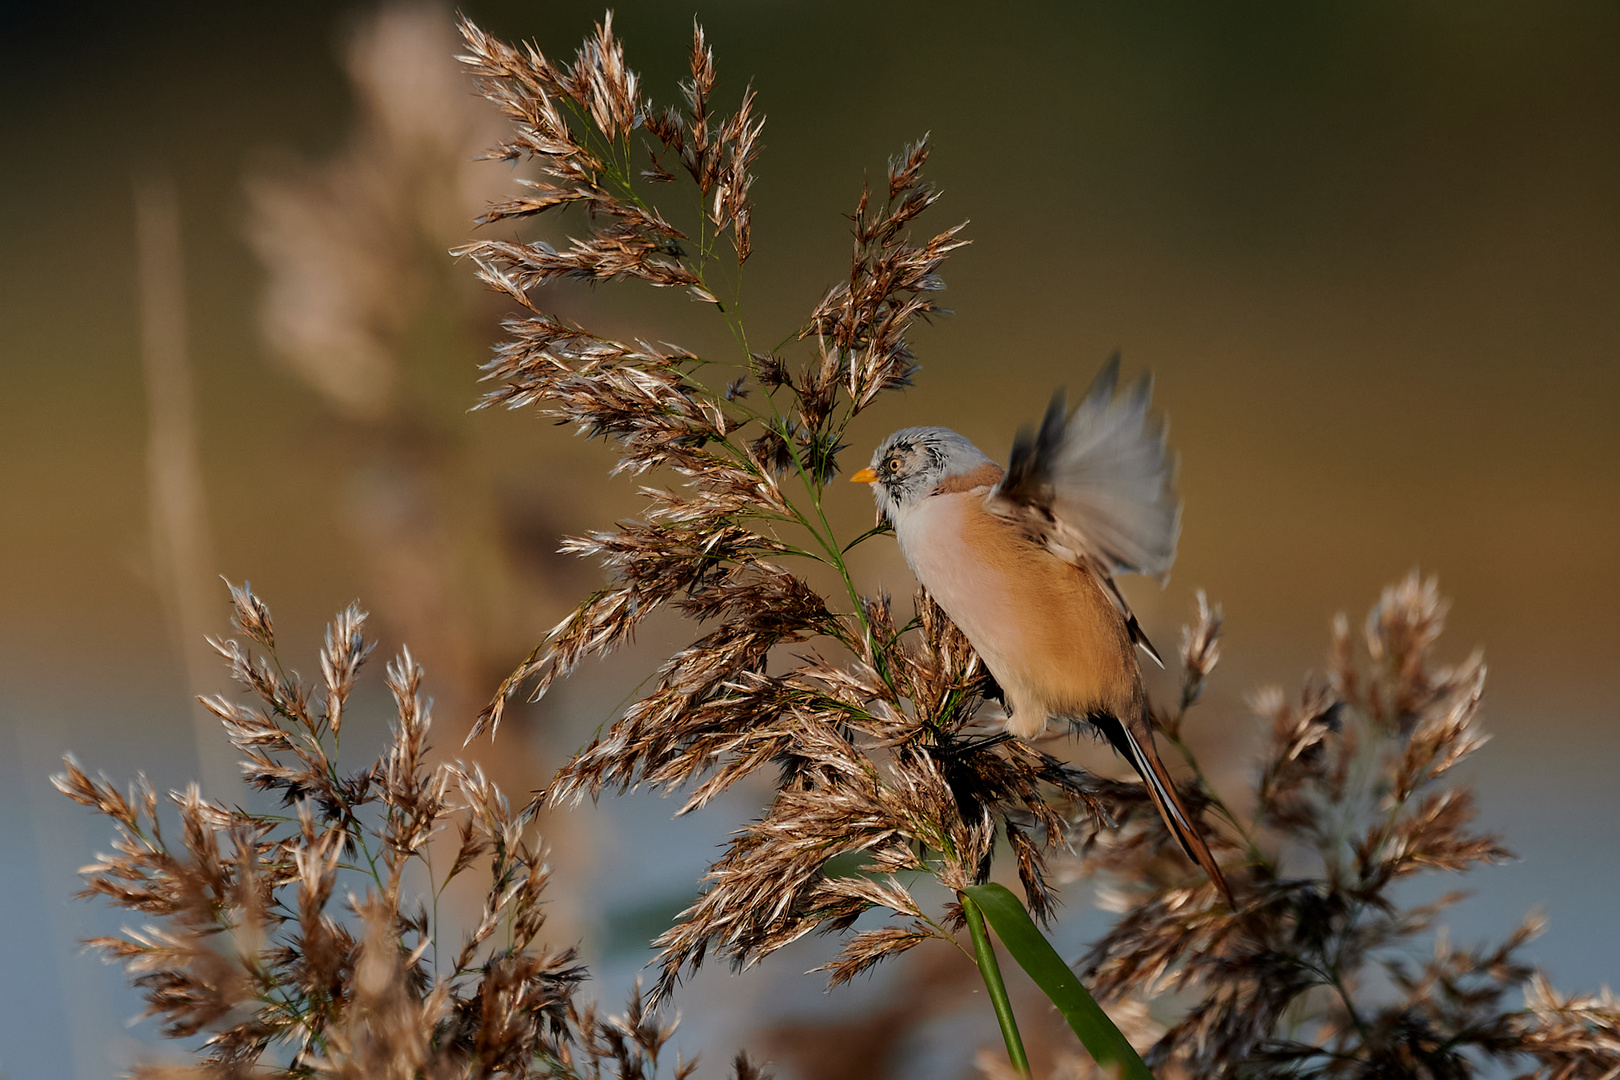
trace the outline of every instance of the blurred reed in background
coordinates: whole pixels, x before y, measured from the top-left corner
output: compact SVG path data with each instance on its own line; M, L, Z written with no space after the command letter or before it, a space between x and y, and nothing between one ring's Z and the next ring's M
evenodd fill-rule
M500 495L469 462L476 450L459 375L494 329L494 309L449 263L445 252L465 235L466 225L509 181L476 159L499 132L493 116L466 92L447 10L432 4L381 7L354 30L346 58L359 109L347 142L329 160L262 173L249 180L249 236L267 271L260 318L274 356L323 399L329 420L320 437L347 466L345 519L370 580L365 583L387 623L441 661L449 715L466 716L514 648L510 614L514 608L545 608L551 583L513 564L527 555L508 533Z
M428 2L379 6L353 28L344 58L358 108L346 142L327 161L282 165L249 178L249 237L267 272L259 317L273 356L324 401L324 421L315 433L346 470L341 515L364 577L360 589L390 632L436 660L441 715L453 718L452 737L462 738L488 691L523 647L513 613L531 617L560 607L564 587L577 579L541 545L574 513L553 501L553 519L539 522L485 475L462 376L496 328L497 308L445 256L473 219L511 180L478 159L500 134L499 118L472 94L454 56L457 42L448 8ZM551 728L540 727L533 753L490 755L485 767L511 790L534 784L535 761L555 752ZM589 847L564 816L546 828L551 860L579 876ZM592 929L569 892L552 899L552 925L578 939Z

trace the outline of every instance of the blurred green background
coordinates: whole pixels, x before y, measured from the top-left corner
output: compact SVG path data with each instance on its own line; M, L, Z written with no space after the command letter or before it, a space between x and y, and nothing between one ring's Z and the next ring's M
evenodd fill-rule
M1552 927L1529 951L1565 990L1594 989L1620 972L1620 939L1609 916L1620 879L1620 619L1620 8L1611 3L900 4L699 3L730 102L751 78L767 114L745 317L765 339L785 337L848 264L843 212L904 142L931 131L940 228L967 217L973 242L946 266L952 316L917 334L918 385L862 418L849 462L904 423L945 423L999 455L1060 382L1078 389L1116 346L1130 371L1152 367L1180 457L1186 526L1170 588L1129 585L1151 636L1172 643L1199 587L1225 606L1230 636L1198 746L1237 785L1257 736L1243 695L1320 668L1333 612L1359 617L1383 585L1418 566L1456 600L1442 653L1487 649L1489 745L1472 764L1485 816L1523 860L1474 875L1481 896L1451 918L1455 935L1501 934L1540 904ZM438 685L440 748L452 749L483 696L596 577L551 555L558 537L636 511L631 481L602 482L611 455L523 414L466 413L499 310L442 251L471 232L460 207L509 184L507 166L467 163L485 112L452 77L449 105L410 57L439 57L444 10L347 4L35 3L0 1L0 808L0 1071L10 1078L116 1076L152 1037L121 977L72 945L120 920L67 896L108 830L47 787L62 751L119 777L144 770L165 787L220 774L194 735L190 690L223 688L182 641L226 629L223 585L187 604L150 524L162 477L143 360L137 191L177 210L183 324L202 545L177 574L253 580L306 669L330 612L360 596L388 650L408 639ZM557 821L558 924L602 964L602 995L614 1000L728 828L750 813L746 792L702 821L666 822L671 806L632 798ZM590 669L495 746L505 784L537 787L683 631L665 623L623 660ZM874 989L823 999L799 955L744 980L699 979L685 1037L719 1060L754 1028L857 1007ZM396 388L386 401L347 399L308 374L331 341L287 342L324 296L380 342ZM685 299L623 286L558 291L561 311L610 331L704 346L717 330ZM617 6L616 25L655 100L668 102L683 71L694 6L647 0ZM589 3L467 2L470 17L566 57L602 11ZM908 594L905 566L888 543L867 546L866 580ZM838 491L840 523L853 534L871 514L865 490ZM405 76L397 116L365 93ZM348 244L366 246L366 266L332 268ZM407 177L421 147L441 173ZM949 1074L912 1054L914 1075Z

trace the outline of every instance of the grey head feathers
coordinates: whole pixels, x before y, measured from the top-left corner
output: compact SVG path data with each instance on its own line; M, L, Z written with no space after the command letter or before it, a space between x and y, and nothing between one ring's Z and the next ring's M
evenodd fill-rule
M952 477L966 474L993 462L962 435L943 427L912 427L897 431L884 440L874 453L871 464L876 480L872 486L881 517L892 525L904 513L937 489L942 482Z

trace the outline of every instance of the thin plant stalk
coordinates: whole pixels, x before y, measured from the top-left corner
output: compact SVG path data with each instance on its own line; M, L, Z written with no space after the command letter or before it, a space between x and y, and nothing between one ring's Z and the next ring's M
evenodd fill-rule
M1027 1079L1031 1074L1027 1056L983 916L976 903L963 892L958 894L970 933L978 966L992 1003L1006 1046L1010 1062L1017 1076Z

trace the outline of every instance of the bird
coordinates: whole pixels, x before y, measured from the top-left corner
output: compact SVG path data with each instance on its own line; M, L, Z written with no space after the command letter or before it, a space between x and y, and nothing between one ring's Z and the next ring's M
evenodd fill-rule
M1146 372L1118 396L1119 357L1116 353L1100 371L1071 415L1062 389L1055 394L1038 430L1019 430L1005 470L962 435L943 427L907 427L888 436L850 481L871 485L880 523L890 526L916 579L965 635L1002 692L1008 735L1028 740L1042 734L1051 719L1091 724L1138 773L1170 833L1234 908L1233 894L1204 838L1192 822L1157 751L1137 651L1164 665L1115 582L1116 574L1137 573L1165 582L1176 554L1181 514L1163 416L1149 413L1153 378Z

